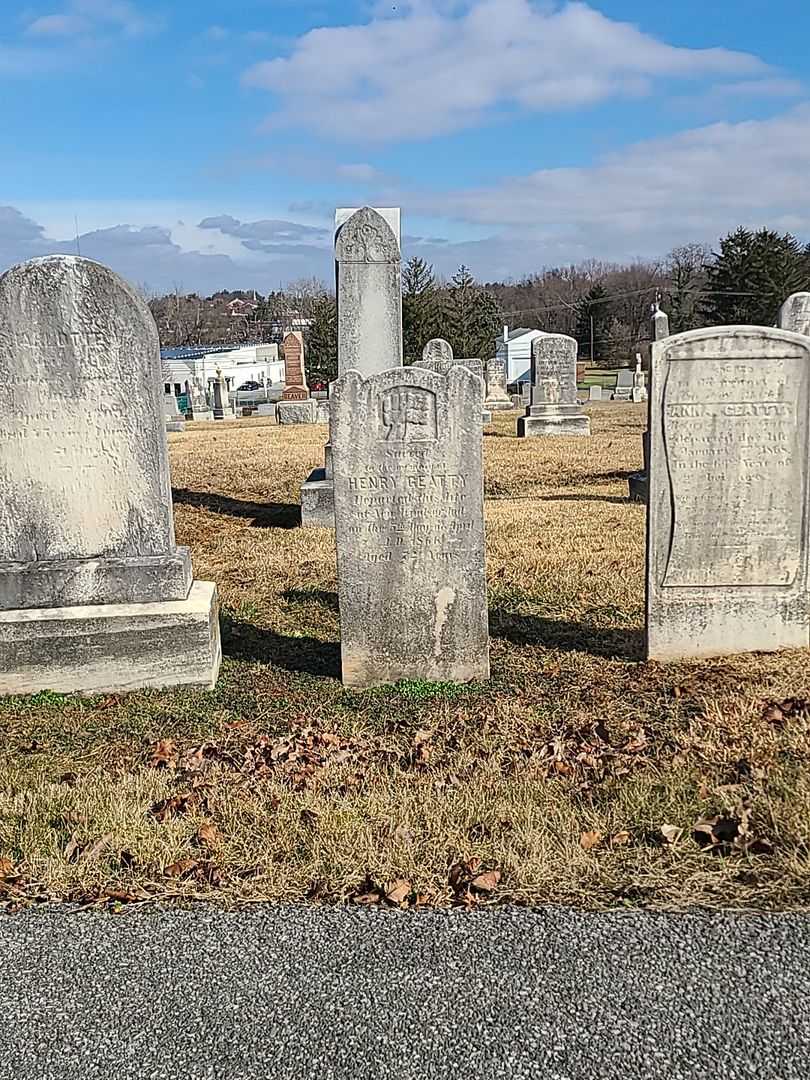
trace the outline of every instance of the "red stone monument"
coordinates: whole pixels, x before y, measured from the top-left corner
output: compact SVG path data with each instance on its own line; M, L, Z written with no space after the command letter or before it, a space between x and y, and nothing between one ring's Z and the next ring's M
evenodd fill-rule
M298 331L291 331L284 336L282 347L285 366L285 388L282 394L281 401L304 401L311 397L305 380L303 335Z

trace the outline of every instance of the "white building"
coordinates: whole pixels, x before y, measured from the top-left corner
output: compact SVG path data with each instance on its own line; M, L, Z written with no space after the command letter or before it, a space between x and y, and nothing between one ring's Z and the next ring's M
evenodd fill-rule
M263 401L267 392L278 391L278 397L284 386L284 363L279 354L279 346L274 343L243 346L206 352L200 349L171 349L163 351L164 388L166 393L174 393L176 397L186 392L186 384L196 378L203 387L209 388L216 378L217 368L222 371L230 395L234 394L245 382L253 382L264 388Z
M525 328L519 328L510 332L508 326L504 326L503 336L496 341L496 359L504 363L508 385L529 380L531 376L532 343L539 337L543 336L543 331Z

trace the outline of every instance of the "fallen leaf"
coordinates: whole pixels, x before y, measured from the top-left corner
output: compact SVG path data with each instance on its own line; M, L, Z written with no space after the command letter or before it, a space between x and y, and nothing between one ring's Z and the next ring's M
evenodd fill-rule
M393 904L400 905L404 903L413 890L410 881L403 879L397 879L386 886L385 896L388 901Z
M163 822L173 817L186 813L189 808L189 802L192 796L188 793L181 793L162 800L152 806L149 813L159 822Z
M216 848L221 842L221 835L216 825L210 822L206 822L197 829L196 837L197 843L208 848Z
M71 787L77 786L78 778L74 772L66 772L59 776L59 782Z
M501 874L499 870L490 870L479 874L472 878L470 884L473 889L483 892L492 892L500 882Z
M179 860L164 868L164 875L168 877L179 878L185 877L192 873L199 865L197 860L188 858Z
M310 828L313 828L317 825L319 818L318 813L310 808L305 808L300 811L300 816L301 823Z
M630 841L631 835L628 831L622 830L611 837L610 842L612 847L623 846L627 845Z
M64 850L64 857L67 862L73 862L78 856L80 849L80 844L76 834L74 833L70 838Z
M149 763L152 768L159 768L163 767L172 769L176 767L177 755L174 740L170 739L163 739L158 742L153 753Z
M87 860L91 860L98 857L109 845L113 835L109 832L86 847L81 853L81 857Z
M0 879L12 876L14 871L14 866L11 860L4 857L0 857Z
M603 837L603 833L596 831L588 831L581 834L580 843L582 848L587 851L592 849L602 841Z
M683 834L683 829L671 824L664 824L660 827L660 831L665 840L670 844L674 844L678 842Z
M783 726L785 721L785 715L779 706L775 704L766 708L762 716L763 721L779 726Z

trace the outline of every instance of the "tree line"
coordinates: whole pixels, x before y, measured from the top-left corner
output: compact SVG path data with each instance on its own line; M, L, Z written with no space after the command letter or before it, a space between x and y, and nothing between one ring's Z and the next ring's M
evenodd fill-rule
M793 292L810 290L810 247L789 233L740 227L720 240L717 252L697 243L677 247L661 260L638 260L625 265L592 260L575 265L547 269L514 282L479 283L465 265L448 281L441 280L425 260L414 256L402 266L404 358L407 364L420 358L424 344L433 336L448 339L457 357L491 357L504 324L570 335L578 341L580 358L608 368L629 363L649 343L651 307L657 300L668 313L672 333L713 325L743 324L774 325L780 304ZM150 300L163 345L214 344L279 339L298 319L306 323L307 367L310 378L333 379L337 371L337 320L335 295L318 279L304 279L265 296L254 293L220 293L208 298L176 293Z

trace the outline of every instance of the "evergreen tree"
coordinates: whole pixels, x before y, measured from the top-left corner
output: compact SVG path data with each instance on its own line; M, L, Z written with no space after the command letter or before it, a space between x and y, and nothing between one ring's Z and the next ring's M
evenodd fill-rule
M403 268L402 278L403 300L403 334L404 360L407 365L421 358L424 345L432 338L441 335L441 319L440 300L432 267L419 257L412 257Z
M782 303L793 292L807 290L810 285L810 250L789 233L783 234L764 228L756 232L741 227L720 240L720 248L707 267L706 295L700 311L710 325L744 324L773 326Z
M308 382L321 381L327 384L337 378L337 309L335 297L325 293L313 301L311 309L311 317L313 321L306 333L306 348L305 361Z
M601 282L596 282L576 305L577 322L575 336L579 344L579 353L584 359L598 363L600 358L610 360L608 356L603 356L603 351L608 345L608 331L611 321L611 314L607 300L608 296L606 288Z
M665 289L661 305L668 314L671 333L675 334L699 328L704 325L702 310L705 300L707 264L711 253L709 248L701 244L692 243L675 248L667 257L665 266L669 281Z
M444 318L446 329L444 336L452 345L455 357L462 358L480 357L488 359L502 323L501 306L493 295L479 285L468 268L462 265L451 281L446 294Z

